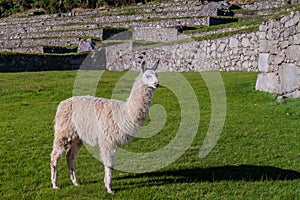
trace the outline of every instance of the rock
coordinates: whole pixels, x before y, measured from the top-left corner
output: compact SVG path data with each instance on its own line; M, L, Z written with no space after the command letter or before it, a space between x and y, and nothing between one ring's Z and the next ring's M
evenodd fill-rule
M286 51L286 56L288 60L300 61L300 45L292 45L288 47Z
M288 98L300 98L300 90L296 90L296 91L283 95Z
M222 52L220 53L224 52L225 48L226 48L226 44L222 44L224 43L220 44L219 49L218 47L219 52Z
M260 40L259 51L262 53L269 53L270 51L271 45L272 47L272 42L267 40Z
M268 60L269 58L269 54L267 53L261 53L259 54L258 63L258 67L259 71L264 72L268 72L269 67Z
M288 48L289 42L287 41L283 41L279 43L281 49L285 49L287 46Z
M216 44L214 42L211 46L211 51L215 51L217 48Z
M264 32L259 32L259 39L263 40L266 39L266 33Z
M273 40L273 33L272 29L271 29L267 31L267 39L272 40Z
M249 60L248 62L247 60L242 63L242 68L243 70L247 70L249 67Z
M293 44L300 44L300 33L299 33L295 35L293 37Z
M270 51L271 54L278 54L279 53L278 48L278 46L276 45L272 45Z
M278 96L277 99L278 102L281 103L286 103L286 97L284 96Z
M247 38L243 38L241 44L242 42L243 47L246 47L250 46L250 40Z
M296 32L296 28L294 27L290 27L286 29L285 29L284 33L284 37L285 39L289 39L289 36L291 36L295 34Z
M297 65L289 63L286 63L279 67L279 73L281 84L281 93L287 93L293 91L298 88L300 88L300 67L297 66Z
M282 55L277 55L274 60L274 64L278 66L279 65L283 63L285 57Z
M273 93L279 93L279 81L277 75L276 77L276 73L263 73L258 75L255 88L256 90L268 92Z
M259 26L259 31L263 32L267 31L267 26L263 24Z
M299 22L299 14L293 15L295 14L291 13L292 16L291 17L290 15L291 19L286 21L285 24L285 26L286 28L294 26Z
M289 19L289 16L285 16L280 19L280 23L283 24Z
M81 52L90 51L94 49L94 44L93 40L89 38L90 39L81 39L79 42L78 48L78 52Z
M238 47L238 44L239 42L236 38L230 37L229 43L229 47L232 48Z

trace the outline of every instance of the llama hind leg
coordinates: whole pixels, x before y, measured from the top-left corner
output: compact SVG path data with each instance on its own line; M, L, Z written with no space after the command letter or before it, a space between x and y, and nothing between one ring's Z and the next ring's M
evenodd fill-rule
M74 143L73 143L71 147L67 150L66 155L67 162L70 173L70 177L72 182L75 186L77 186L79 185L77 181L75 170L75 159L77 154L79 150L82 145L81 140L80 142L79 140Z
M62 153L63 155L63 150L58 150L54 148L51 153L51 160L50 164L51 172L51 180L53 188L54 189L59 189L59 186L58 188L56 181L57 183L57 172L58 162L61 157Z

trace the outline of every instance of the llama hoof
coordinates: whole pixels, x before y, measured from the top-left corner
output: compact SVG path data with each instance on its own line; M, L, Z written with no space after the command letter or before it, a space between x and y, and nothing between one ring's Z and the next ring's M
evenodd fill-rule
M108 193L112 194L116 193L110 188L106 188Z
M111 194L115 194L115 192L111 190L107 190L107 192Z
M60 188L57 186L53 186L54 191L55 190L59 190Z
M77 184L79 183L74 183L74 187L75 185L76 187L81 185Z

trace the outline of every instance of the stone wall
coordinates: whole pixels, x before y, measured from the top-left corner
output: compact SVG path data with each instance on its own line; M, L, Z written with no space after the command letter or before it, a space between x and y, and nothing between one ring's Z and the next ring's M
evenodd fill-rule
M300 97L300 25L299 21L300 17L300 13L299 11L295 13L293 12L289 15L282 17L278 20L271 20L261 25L258 33L259 35L259 63L258 65L259 69L262 73L258 75L256 86L257 91L258 90L284 95L290 97Z
M32 54L0 54L0 72L13 72L28 71L63 70L72 70L79 69L82 63L86 58L88 54L66 55L62 55Z
M127 43L125 48L123 43L108 47L106 54L110 54L107 57L107 69L112 70L121 70L126 69L139 70L139 66L142 60L146 60L148 62L153 62L160 58L161 60L161 64L160 71L200 71L211 70L230 71L234 70L245 71L258 71L258 38L256 32L240 34L227 37L220 38L212 40L199 41L195 41L179 44L173 44L155 47L132 47L133 43Z
M300 0L275 0L277 1L271 0L267 0L263 1L256 1L252 4L241 5L242 8L244 9L255 10L262 9L266 9L271 8L278 7L290 4L295 4L300 2Z
M97 55L97 63L101 64L101 69L116 70L125 70L123 69L139 70L141 61L145 60L150 63L155 62L159 57L161 60L161 65L158 71L200 71L211 70L230 71L234 70L247 71L257 71L257 57L258 51L257 36L255 32L251 33L239 34L212 40L200 41L194 41L178 44L173 44L154 47L144 47L139 44L137 46L132 42L108 43L92 53L93 55ZM42 54L38 55L30 54L0 54L0 71L27 71L50 70L75 69L79 69L82 63L84 68L90 68L86 65L94 60L95 56L91 57L90 62L87 54L71 55L48 55ZM82 62L86 59L85 63ZM98 66L92 66L98 68Z
M133 35L133 39L136 40L142 40L154 42L166 42L178 40L178 29L176 28L134 28Z

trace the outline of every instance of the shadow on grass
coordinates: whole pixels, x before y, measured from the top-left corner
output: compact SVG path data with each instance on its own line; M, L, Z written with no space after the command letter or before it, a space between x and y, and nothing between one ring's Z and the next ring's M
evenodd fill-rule
M115 178L115 180L129 179L133 178L139 180L131 182L134 185L130 186L130 183L125 183L120 189L125 189L127 184L128 184L128 187L138 187L156 185L163 185L177 183L187 183L208 182L231 181L245 181L252 182L256 181L273 180L275 181L280 180L295 180L300 179L300 173L296 171L283 169L269 166L261 166L243 165L238 166L225 166L206 168L181 169L175 170L167 170L163 171L140 174L132 175L127 175Z

